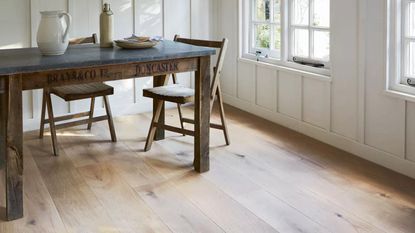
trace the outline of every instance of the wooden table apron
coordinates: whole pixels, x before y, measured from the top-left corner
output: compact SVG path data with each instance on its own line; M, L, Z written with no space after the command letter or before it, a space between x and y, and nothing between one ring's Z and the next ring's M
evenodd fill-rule
M195 71L195 119L194 156L194 167L197 172L205 172L209 170L209 133L210 111L210 56L164 60L160 61L128 63L122 64L85 67L73 67L69 69L60 69L37 72L13 74L0 77L0 168L6 168L6 212L8 221L23 217L23 130L22 107L22 91L68 85L118 80L154 76L154 86L164 85L168 78L168 74ZM156 140L164 139L164 130L157 130ZM160 120L164 123L164 110Z

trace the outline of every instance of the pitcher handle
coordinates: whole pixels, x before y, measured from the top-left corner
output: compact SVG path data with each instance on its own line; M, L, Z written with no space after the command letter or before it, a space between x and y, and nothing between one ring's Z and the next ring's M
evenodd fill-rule
M60 19L61 18L65 16L66 16L66 24L67 26L64 34L62 40L63 43L65 43L65 40L68 38L69 32L70 27L72 22L72 18L70 14L64 12L59 15Z

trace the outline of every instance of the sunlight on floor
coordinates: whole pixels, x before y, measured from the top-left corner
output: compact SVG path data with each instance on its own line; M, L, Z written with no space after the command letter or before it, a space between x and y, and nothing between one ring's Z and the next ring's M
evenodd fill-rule
M57 136L74 137L93 137L97 135L90 133L81 133L65 132L57 132ZM50 132L45 132L45 136L49 136L51 135Z

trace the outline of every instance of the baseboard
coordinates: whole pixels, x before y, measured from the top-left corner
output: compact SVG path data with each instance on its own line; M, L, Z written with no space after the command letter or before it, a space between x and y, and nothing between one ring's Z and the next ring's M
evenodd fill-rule
M298 120L277 112L273 112L260 107L254 104L244 101L232 96L224 94L224 99L225 103L248 112L255 115L288 128L323 142L340 149L387 168L415 179L415 162L403 159L395 155L361 143L357 141L315 126L305 122Z

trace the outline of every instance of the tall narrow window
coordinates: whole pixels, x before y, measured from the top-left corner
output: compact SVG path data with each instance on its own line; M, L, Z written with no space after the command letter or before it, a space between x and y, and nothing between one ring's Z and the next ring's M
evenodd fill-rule
M404 0L402 8L403 9L402 20L403 24L402 37L402 44L403 48L402 59L402 79L403 77L402 84L406 83L409 78L415 78L415 0Z
M302 60L319 61L323 63L328 63L330 59L330 0L291 0L289 26L290 39L289 60Z
M263 55L271 58L280 59L281 55L281 11L281 7L280 0L252 0L251 2L252 6L250 26L251 28L251 40L250 53L255 54L259 52Z

